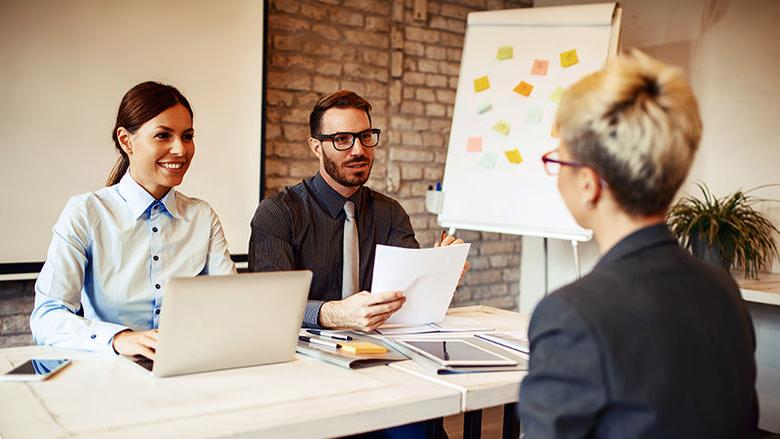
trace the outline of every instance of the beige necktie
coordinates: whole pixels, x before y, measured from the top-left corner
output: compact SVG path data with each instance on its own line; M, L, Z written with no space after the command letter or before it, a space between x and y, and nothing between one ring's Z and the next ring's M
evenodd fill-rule
M343 239L343 262L342 285L342 298L345 298L359 291L359 263L358 230L355 220L354 203L348 200L344 206L346 217L344 224Z

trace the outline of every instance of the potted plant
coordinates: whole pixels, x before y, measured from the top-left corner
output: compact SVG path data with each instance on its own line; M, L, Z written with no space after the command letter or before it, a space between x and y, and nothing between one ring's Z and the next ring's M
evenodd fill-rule
M697 199L687 194L672 206L667 216L667 222L671 231L685 248L691 251L697 257L725 268L744 271L746 276L757 278L759 271L768 271L774 258L780 256L773 236L779 231L768 218L754 208L755 203L765 201L777 201L758 198L749 194L755 190L775 185L760 186L744 191L740 190L720 198L715 197L704 183L697 184L702 193L703 199Z

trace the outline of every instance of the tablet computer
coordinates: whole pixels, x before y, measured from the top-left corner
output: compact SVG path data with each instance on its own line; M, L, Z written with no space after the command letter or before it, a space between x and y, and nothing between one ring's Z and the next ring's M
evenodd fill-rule
M463 340L457 339L451 339L449 340L403 340L403 343L416 352L445 366L514 366L518 362L502 356Z

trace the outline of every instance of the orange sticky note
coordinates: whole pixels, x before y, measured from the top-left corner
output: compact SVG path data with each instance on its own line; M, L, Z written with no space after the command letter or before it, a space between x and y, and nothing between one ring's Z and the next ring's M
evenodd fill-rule
M562 67L566 68L574 65L578 63L579 61L577 53L575 49L573 49L560 53L560 62Z
M512 90L520 95L529 97L534 87L530 84L524 81L522 81Z
M516 149L505 151L504 153L508 161L513 164L519 164L523 162L523 160L522 156L519 151L519 149L515 148Z
M382 354L387 352L388 350L386 347L372 343L368 342L356 341L350 341L348 342L340 342L341 348L342 351L358 355L363 354Z
M474 79L474 88L475 92L481 92L490 88L490 83L487 75Z
M480 137L470 137L468 140L467 145L467 149L466 147L467 152L481 152L482 150L482 138Z
M556 102L554 103L559 104L563 96L566 91L567 90L560 86L557 86L555 90L551 93L550 97L549 97L551 101Z
M531 75L546 75L548 70L549 62L548 60L543 60L535 59L531 71Z

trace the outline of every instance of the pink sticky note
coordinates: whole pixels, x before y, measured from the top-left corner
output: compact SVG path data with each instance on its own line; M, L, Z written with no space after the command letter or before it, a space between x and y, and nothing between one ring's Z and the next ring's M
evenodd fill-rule
M467 148L467 152L481 152L482 150L482 138L480 137L471 137L468 139Z
M535 59L531 71L531 75L546 75L548 70L549 62L548 60L543 60Z

